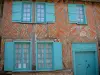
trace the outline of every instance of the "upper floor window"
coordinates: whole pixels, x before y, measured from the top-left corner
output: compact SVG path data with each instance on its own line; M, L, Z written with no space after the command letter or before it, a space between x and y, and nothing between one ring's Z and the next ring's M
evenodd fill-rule
M24 3L23 6L23 14L22 19L23 17L23 22L31 22L31 4L29 3Z
M44 3L40 2L35 2L37 3L26 1L14 1L12 7L12 22L28 23L54 23L55 21L55 10L54 5L55 7L54 3L50 3L42 2Z
M85 6L82 4L68 4L68 8L69 22L72 23L83 24L87 24L86 14L85 10Z
M45 23L45 12L44 14L45 10L45 4L41 4L39 2L36 6L36 8L37 12L36 10L37 15L36 13L37 18L37 22L43 23L44 21Z

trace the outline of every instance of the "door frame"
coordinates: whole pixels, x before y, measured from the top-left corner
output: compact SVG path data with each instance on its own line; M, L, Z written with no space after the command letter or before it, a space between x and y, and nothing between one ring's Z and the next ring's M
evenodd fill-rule
M76 71L75 62L75 53L78 52L95 52L95 56L96 62L95 61L96 65L96 75L99 75L99 72L98 67L99 69L98 62L98 51L97 50L96 43L73 43L72 44L72 59L73 63L72 61L73 67L73 69L74 75L76 75ZM82 46L85 44L92 45L92 44L96 45L94 46L95 49L93 50L89 50L92 48L93 46L88 47L88 45L87 48L91 48L90 49L86 49L86 47L86 46ZM74 46L74 44L76 44L78 47L77 48L73 48ZM79 50L78 48L82 49L84 50ZM80 45L81 46L79 46L79 45ZM76 46L75 45L75 47L76 47ZM74 49L75 49L75 50L74 51Z

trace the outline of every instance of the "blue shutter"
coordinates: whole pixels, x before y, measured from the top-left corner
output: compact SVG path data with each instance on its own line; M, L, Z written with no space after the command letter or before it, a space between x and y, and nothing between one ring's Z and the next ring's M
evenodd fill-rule
M21 22L21 17L22 19L21 15L22 17L22 2L13 2L12 9L12 22Z
M54 50L53 48L54 54L54 65L53 63L54 67L54 70L61 70L63 68L62 61L62 44L59 42L54 42L53 45Z
M77 13L77 9L76 4L68 4L68 10L69 22L72 23L77 23L77 18L78 14Z
M54 23L55 21L55 7L54 3L46 3L46 23Z
M4 71L12 71L13 69L13 42L5 42L5 46L4 59Z
M87 20L86 13L86 6L84 6L84 24L87 24Z

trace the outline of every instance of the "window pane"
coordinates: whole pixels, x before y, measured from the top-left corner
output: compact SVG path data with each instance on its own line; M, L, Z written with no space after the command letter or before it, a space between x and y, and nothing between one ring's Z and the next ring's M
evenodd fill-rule
M37 9L37 12L40 13L40 9Z
M38 14L37 12L37 17L41 17L39 12Z
M37 18L37 21L41 22L40 21L41 18Z
M31 7L29 3L27 6L29 9Z
M40 8L42 6L38 5L37 4L37 8Z
M24 17L28 16L26 15L28 14L24 13Z
M80 14L83 14L83 11L80 11Z
M44 9L41 9L41 13L44 13Z
M44 8L44 5L41 5L41 8Z
M41 18L41 22L44 22L44 18Z
M41 14L41 18L44 18L44 14Z
M27 17L30 17L30 13L27 13Z
M24 8L27 8L27 4L24 4Z
M27 9L27 12L30 12L30 9Z
M82 22L85 20L81 19L81 23Z

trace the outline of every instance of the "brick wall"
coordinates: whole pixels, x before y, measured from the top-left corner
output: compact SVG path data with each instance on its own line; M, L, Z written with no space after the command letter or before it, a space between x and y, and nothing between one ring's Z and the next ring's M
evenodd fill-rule
M58 3L57 2L55 6L56 10L56 22L55 24L51 24L47 26L48 25L31 24L24 24L16 23L12 23L11 19L12 15L12 1L5 1L4 6L4 10L3 14L4 14L2 21L2 25L0 31L1 29L2 39L3 37L2 42L2 58L4 55L3 56L4 46L4 42L7 41L11 41L19 39L22 40L20 39L24 40L28 40L31 39L31 38L34 33L36 34L38 39L44 39L42 40L57 38L61 43L62 41L63 47L63 59L64 67L67 68L71 68L72 70L72 55L71 44L74 42L95 42L96 40L96 31L95 22L93 14L93 8L92 3L88 2L76 2L74 3L86 4L86 12L88 25L82 25L70 24L68 20L68 9L67 4L61 3L63 2ZM71 75L69 74L65 73L63 74L66 75ZM49 74L52 75L56 75L53 73ZM34 75L38 75L37 73ZM45 74L45 73L43 73L43 75ZM71 3L73 2L68 2ZM59 74L58 72L57 75ZM46 75L48 74L46 73L46 74Z

